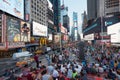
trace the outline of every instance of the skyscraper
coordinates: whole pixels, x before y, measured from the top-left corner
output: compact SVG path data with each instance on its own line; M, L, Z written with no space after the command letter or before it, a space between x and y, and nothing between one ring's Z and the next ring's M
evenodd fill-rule
M97 16L97 1L99 0L87 0L87 10L88 16L88 20L95 19Z
M60 5L60 0L50 0L53 5L54 15L54 24L57 29L58 32L60 32L59 23L60 25L60 19L61 21L60 16L61 18L60 12L60 8L61 10Z
M118 15L120 12L120 0L106 0L104 1L105 5L105 16L110 15Z
M88 20L94 19L99 17L102 16L106 17L113 16L120 14L120 0L87 0L87 6Z
M47 14L48 4L47 0L25 0L25 5L26 3L25 8L25 14L29 14L29 19L30 17L29 21L31 21L29 22L34 21L46 26L48 25L47 22Z

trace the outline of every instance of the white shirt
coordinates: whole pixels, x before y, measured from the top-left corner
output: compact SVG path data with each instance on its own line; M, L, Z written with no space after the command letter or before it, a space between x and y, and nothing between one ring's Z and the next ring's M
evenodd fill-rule
M59 55L59 60L62 60L62 55Z
M98 68L100 73L103 73L104 71L105 70L101 67Z
M67 66L68 69L70 66L70 62Z
M66 72L66 68L65 67L61 67L61 72L65 73Z
M54 69L55 68L51 65L47 67L48 73L48 74L52 74Z
M52 76L56 78L57 76L58 78L59 74L57 70L54 70Z

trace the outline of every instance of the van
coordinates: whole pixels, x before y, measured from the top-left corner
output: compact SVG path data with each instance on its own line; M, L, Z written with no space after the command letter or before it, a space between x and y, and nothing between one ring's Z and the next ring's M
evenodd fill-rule
M33 54L27 51L22 52L14 53L12 57L13 60L16 60L16 66L19 67L27 64L31 64L34 60L34 58L30 56L34 55Z
M33 54L27 51L23 51L25 52L21 52L13 53L12 59L14 59L14 60L21 57L29 57L33 55Z

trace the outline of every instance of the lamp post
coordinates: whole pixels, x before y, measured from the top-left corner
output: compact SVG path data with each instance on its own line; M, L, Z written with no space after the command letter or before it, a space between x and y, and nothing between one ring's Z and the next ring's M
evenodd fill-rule
M103 16L101 16L101 36L102 48L102 53L104 48L103 39Z
M101 7L101 36L102 48L102 53L104 48L103 39L103 31L104 33L103 26L103 18L104 8L106 6Z

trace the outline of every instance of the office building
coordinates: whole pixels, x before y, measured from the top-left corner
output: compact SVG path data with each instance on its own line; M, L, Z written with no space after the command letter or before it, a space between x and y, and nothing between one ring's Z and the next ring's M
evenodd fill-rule
M97 1L99 0L87 0L87 7L88 19L89 20L95 19L97 16Z
M63 2L63 5L61 7L61 25L62 25L67 29L68 33L70 29L68 28L70 28L69 25L69 20L68 11L68 7L65 6Z
M105 5L105 16L112 15L118 15L120 12L120 0L106 0L104 1Z
M107 17L116 16L114 15L119 15L120 13L120 0L87 0L87 6L88 20L95 19L101 16Z
M48 4L47 0L26 0L25 3L25 14L26 18L30 17L28 18L30 19L25 19L30 22L34 21L46 26L48 25L47 22L47 16ZM28 16L28 15L29 15L30 16Z
M57 32L60 32L60 26L59 28L60 24L60 22L61 18L60 20L61 16L61 12L60 14L61 10L60 11L61 7L60 4L61 4L60 0L50 0L53 5L54 15L54 24L57 30Z
M53 8L53 6L49 0L48 1L48 9L47 13L48 21L48 33L52 33L55 32L54 27L54 14L52 6Z

